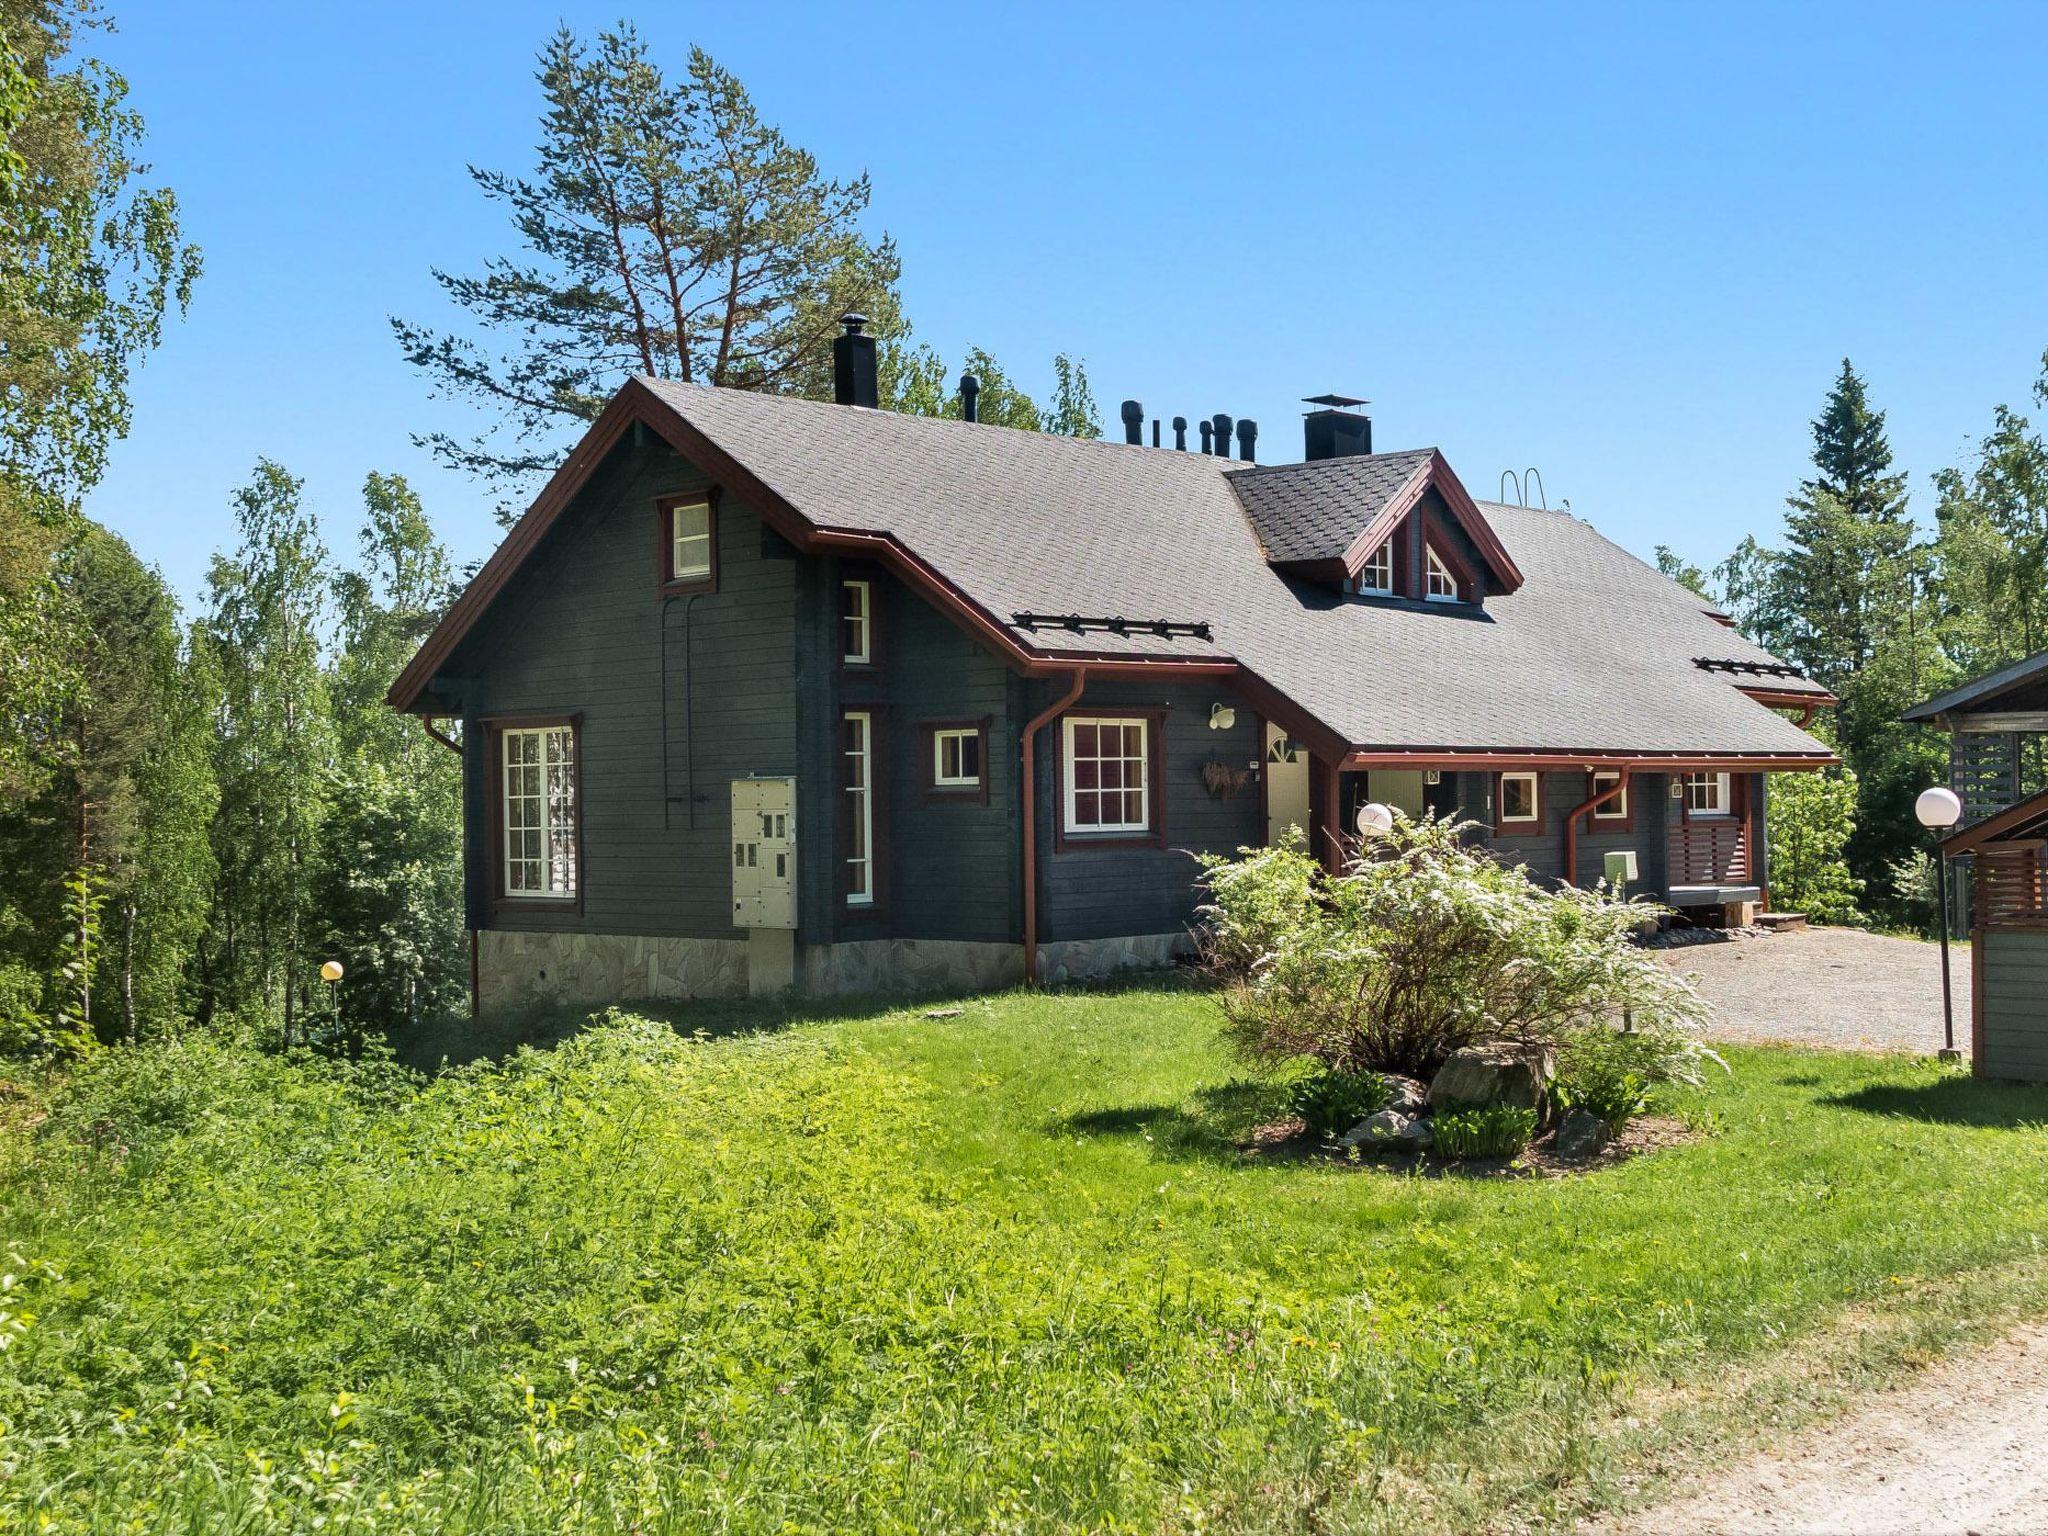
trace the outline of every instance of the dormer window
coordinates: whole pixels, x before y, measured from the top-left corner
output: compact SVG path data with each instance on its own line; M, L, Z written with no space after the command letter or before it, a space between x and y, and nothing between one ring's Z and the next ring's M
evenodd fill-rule
M1425 547L1426 559L1426 583L1425 596L1429 602L1457 602L1461 600L1457 578L1432 544Z
M1355 594L1371 596L1391 596L1393 592L1394 574L1393 541L1389 538L1381 543L1367 559L1351 583L1351 589Z

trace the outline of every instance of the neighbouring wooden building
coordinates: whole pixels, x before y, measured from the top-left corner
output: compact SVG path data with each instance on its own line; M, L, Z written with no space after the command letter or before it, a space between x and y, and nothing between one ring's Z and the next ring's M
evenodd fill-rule
M1765 775L1834 760L1782 710L1808 717L1829 695L1738 635L1691 594L1564 513L1474 501L1439 451L1376 452L1358 401L1314 400L1300 464L1251 464L1251 423L1207 422L1210 454L1141 443L1142 412L1125 406L1126 442L1091 441L874 409L873 341L852 327L839 341L840 405L637 378L623 387L390 690L396 709L459 723L466 778L467 901L479 997L488 1006L534 992L584 1001L767 990L997 984L1162 961L1183 945L1196 897L1191 853L1260 845L1298 825L1327 857L1364 800L1474 818L1497 852L1552 880L1597 881L1610 851L1635 854L1638 891L1718 916L1766 898Z

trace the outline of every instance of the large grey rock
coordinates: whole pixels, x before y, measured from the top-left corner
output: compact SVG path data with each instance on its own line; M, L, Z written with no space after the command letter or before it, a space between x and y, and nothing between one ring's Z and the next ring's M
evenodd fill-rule
M1554 1145L1558 1156L1569 1159L1592 1158L1605 1148L1611 1139L1607 1124L1597 1116L1585 1110L1573 1110L1565 1115L1559 1123Z
M1406 1151L1416 1151L1429 1147L1433 1141L1433 1132L1426 1121L1391 1108L1381 1110L1352 1128L1340 1140L1340 1144L1349 1147L1367 1147Z
M1355 1125L1340 1138L1340 1144L1349 1147L1393 1144L1399 1141L1411 1122L1411 1117L1391 1108L1379 1111Z
M1433 1079L1427 1095L1429 1107L1502 1103L1541 1112L1555 1076L1555 1052L1550 1046L1510 1041L1490 1041L1455 1050Z
M1394 1074L1386 1074L1385 1079L1392 1091L1392 1097L1387 1107L1406 1115L1413 1116L1421 1114L1427 1106L1427 1086L1418 1079Z

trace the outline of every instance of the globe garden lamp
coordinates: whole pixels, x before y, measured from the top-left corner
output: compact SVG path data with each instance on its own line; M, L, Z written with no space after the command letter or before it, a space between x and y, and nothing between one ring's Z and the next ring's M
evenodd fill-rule
M1388 806L1377 802L1368 802L1361 805L1356 814L1355 823L1360 837L1368 840L1383 835L1393 828L1393 812Z
M1940 932L1945 1044L1939 1056L1946 1063L1960 1060L1954 1037L1950 953L1950 898L1947 857L1942 838L1962 820L1963 803L1953 790L1943 786L1933 786L1921 792L1915 803L1916 820L1934 836L1939 879Z
M340 961L330 958L321 965L319 975L329 985L331 1020L338 1033L339 1025L338 1000L338 984L344 973L344 967Z

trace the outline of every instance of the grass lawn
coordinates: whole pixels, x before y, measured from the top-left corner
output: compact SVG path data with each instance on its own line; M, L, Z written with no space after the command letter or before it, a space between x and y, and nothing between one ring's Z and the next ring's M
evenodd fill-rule
M693 1012L715 1032L692 1040L623 1020L503 1065L463 1068L421 1086L202 1043L113 1058L60 1086L29 1150L0 1159L0 1235L12 1277L0 1303L0 1530L264 1530L636 1531L1431 1530L1565 1511L1628 1459L1610 1433L1622 1405L1714 1384L1840 1319L1906 1295L1943 1325L2042 1299L2033 1255L2048 1221L2048 1091L1978 1085L1921 1062L1784 1050L1730 1051L1733 1072L1681 1107L1706 1134L1686 1145L1581 1179L1477 1182L1317 1164L1246 1165L1227 1137L1261 1108L1217 1047L1215 1006L1198 991L1141 989L969 1000L947 1020L878 1007L790 1019L736 1008Z

